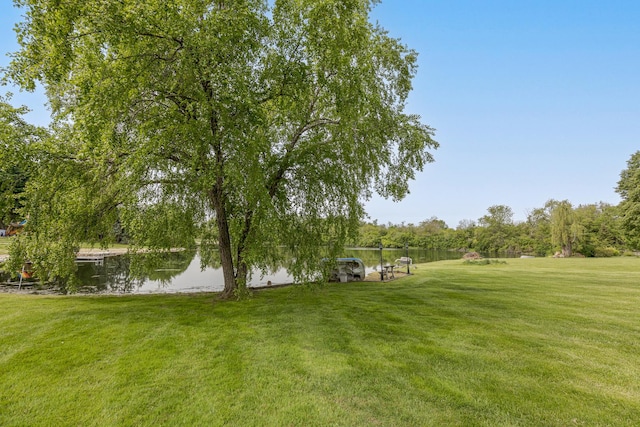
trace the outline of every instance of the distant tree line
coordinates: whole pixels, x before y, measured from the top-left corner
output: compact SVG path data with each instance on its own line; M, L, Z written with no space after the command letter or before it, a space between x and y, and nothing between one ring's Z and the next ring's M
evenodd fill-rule
M497 205L488 208L488 213L477 220L462 220L455 229L448 226L443 220L433 217L416 224L393 224L361 223L359 236L353 244L364 247L377 247L380 242L385 247L403 247L407 244L412 247L439 250L448 250L475 251L487 253L516 253L544 256L559 252L566 256L571 256L577 253L587 256L613 256L633 247L625 236L622 225L618 207L603 203L584 205L573 207L570 202L550 200L543 207L534 209L529 212L525 221L517 222L513 221L513 212L509 206Z
M358 237L352 244L364 247L377 247L380 242L385 247L401 248L406 245L428 249L445 250L476 251L486 253L507 253L546 256L550 255L599 257L616 256L628 251L637 251L640 247L640 151L632 155L626 169L622 171L616 190L622 198L622 202L616 206L602 202L591 204L574 206L567 200L548 200L543 207L533 209L528 213L525 221L514 222L512 209L505 205L495 205L487 208L487 214L476 220L462 220L454 230L442 220L433 216L417 224L379 224L375 221L361 224Z

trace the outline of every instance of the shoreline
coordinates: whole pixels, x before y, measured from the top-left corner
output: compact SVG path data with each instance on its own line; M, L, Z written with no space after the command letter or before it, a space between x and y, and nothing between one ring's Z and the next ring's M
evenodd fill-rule
M18 290L18 282L0 283L0 294L39 295L68 296L133 296L156 295L183 295L206 294L218 294L222 291L211 291L209 290L200 292L196 291L176 292L154 292L146 293L101 291L95 292L89 292L80 290L69 294L62 292L53 287L42 287L42 284L38 282L23 282ZM347 282L353 284L353 283L388 284L396 280L407 276L406 272L395 272L395 277L381 281L379 277L379 272L374 271L369 274L361 281ZM248 290L258 292L272 289L295 286L295 282L266 285L250 286ZM334 284L340 284L340 282L328 282ZM115 253L111 255L120 255Z

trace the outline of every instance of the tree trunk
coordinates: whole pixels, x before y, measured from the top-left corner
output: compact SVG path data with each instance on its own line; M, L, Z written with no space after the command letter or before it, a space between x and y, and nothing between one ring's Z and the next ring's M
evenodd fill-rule
M248 210L245 214L243 230L239 238L237 246L236 264L236 288L240 292L245 292L247 287L248 267L244 257L245 245L250 233L253 217L253 210Z
M248 269L247 264L243 261L239 261L238 263L236 277L236 288L241 294L246 291L247 285Z
M224 281L224 289L221 295L221 299L227 299L233 297L237 287L237 283L234 268L228 224L225 216L218 213L216 213L216 217L219 235L219 249Z
M227 299L233 297L237 288L237 284L232 253L231 246L231 242L226 212L220 188L216 188L210 194L210 200L213 206L216 216L216 220L218 231L218 241L219 251L224 281L224 289L221 295L221 299Z

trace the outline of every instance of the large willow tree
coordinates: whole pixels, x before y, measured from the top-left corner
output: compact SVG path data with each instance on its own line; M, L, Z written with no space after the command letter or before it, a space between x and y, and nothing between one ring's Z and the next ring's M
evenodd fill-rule
M416 69L416 53L369 21L372 0L120 0L15 0L25 10L25 20L17 27L21 50L14 55L10 77L27 89L40 82L45 86L56 121L57 137L47 148L51 153L31 187L30 226L21 243L22 253L46 263L42 247L59 257L70 256L80 241L105 241L117 220L137 245L158 249L185 244L210 220L213 232L204 234L203 249L218 247L225 280L224 297L244 288L253 268L267 268L281 245L287 247L295 262L290 267L296 279L305 279L318 270L321 258L339 248L364 215L363 204L374 192L398 200L408 192L408 181L432 159L428 149L437 147L430 128L403 111Z

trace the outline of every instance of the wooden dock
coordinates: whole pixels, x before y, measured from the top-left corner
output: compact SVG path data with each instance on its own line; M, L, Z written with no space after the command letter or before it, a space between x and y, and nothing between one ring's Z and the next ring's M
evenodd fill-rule
M76 262L88 263L92 263L98 265L103 265L105 257L115 255L107 251L103 251L101 252L79 252L76 256Z
M100 261L104 260L104 258L111 255L109 252L103 252L99 253L78 253L76 256L76 260L79 261Z

